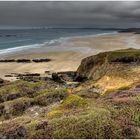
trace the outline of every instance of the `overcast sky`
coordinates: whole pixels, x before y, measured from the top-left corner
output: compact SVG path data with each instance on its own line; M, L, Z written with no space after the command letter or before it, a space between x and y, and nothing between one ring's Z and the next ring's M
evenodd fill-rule
M57 2L59 1L53 2L49 1L39 2L27 2L29 1L23 2L4 2L0 1L0 27L27 27L48 26L55 27L59 26L64 27L140 27L140 2L131 2L133 1L125 2L97 2L93 1L87 2Z

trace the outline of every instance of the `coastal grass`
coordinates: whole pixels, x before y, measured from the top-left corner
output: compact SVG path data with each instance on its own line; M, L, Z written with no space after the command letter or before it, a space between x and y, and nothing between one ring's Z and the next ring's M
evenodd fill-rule
M66 88L56 88L58 89L53 89L47 90L47 89L43 91L40 92L38 96L34 97L34 104L36 104L44 106L48 105L52 103L58 102L64 99L68 96L68 92Z
M49 113L48 111L47 117L50 118L55 118L60 117L66 114L71 114L75 113L80 110L82 109L82 110L86 108L88 105L87 99L86 101L84 98L83 98L77 95L70 94L64 101L63 99L63 101L59 106L52 108L52 109Z
M5 119L9 119L11 117L15 116L19 115L18 116L23 114L23 113L27 108L31 106L32 100L31 98L25 97L20 97L22 98L15 99L11 101L7 101L3 103L0 104L0 110L1 114L0 115L2 115Z
M11 83L13 84L6 85L0 88L0 103L7 101L13 100L21 97L31 97L29 98L36 96L38 92L39 91L43 90L47 87L46 86L45 82L41 81L42 82L35 82L37 83L30 82L19 80L18 81Z
M68 117L64 116L60 118L54 119L50 121L50 126L53 126L53 131L54 129L53 136L51 137L56 138L72 139L76 138L87 139L98 138L102 139L107 138L134 138L137 132L136 131L133 127L126 122L126 124L121 122L123 120L118 120L116 117L115 119L113 114L113 117L109 109L103 108L98 108L100 107L92 109L89 111L85 111L80 114L71 115ZM128 131L124 129L128 128Z

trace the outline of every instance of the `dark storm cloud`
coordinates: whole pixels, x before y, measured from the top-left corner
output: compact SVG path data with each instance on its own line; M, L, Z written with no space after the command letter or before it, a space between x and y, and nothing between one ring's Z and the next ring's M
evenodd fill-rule
M60 26L65 27L69 26L80 27L82 26L87 27L108 27L112 26L117 27L125 27L129 26L134 27L139 26L140 28L139 22L140 24L140 2L131 2L133 1L125 2L94 2L96 1L90 2L60 2L56 1L56 2L49 1L39 2L26 2L2 2L1 0L0 5L0 26L25 26L23 27L30 26Z

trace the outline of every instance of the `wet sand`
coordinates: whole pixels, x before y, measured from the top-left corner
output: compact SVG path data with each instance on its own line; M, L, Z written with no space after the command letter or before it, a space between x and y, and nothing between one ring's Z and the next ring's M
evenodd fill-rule
M136 34L128 33L120 33L116 34L109 35L95 36L88 36L73 38L65 41L59 45L55 46L44 46L40 48L32 49L19 52L18 52L14 54L5 55L5 59L10 59L27 58L31 59L40 58L49 58L53 60L49 62L37 63L15 63L17 62L9 63L0 63L0 77L7 80L16 80L13 78L6 77L3 75L14 73L23 73L27 72L34 73L39 73L43 74L46 71L56 72L61 71L73 71L77 70L77 69L80 64L82 59L88 56L96 54L100 52L113 50L131 48L140 48L140 35Z

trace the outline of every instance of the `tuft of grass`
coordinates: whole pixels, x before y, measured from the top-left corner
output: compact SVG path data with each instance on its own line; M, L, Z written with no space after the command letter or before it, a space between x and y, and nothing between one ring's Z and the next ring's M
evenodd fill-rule
M126 120L130 120L131 124L136 126L140 126L140 111L139 106L128 106L124 108L123 108L119 111L117 112L119 112L119 116L124 116L128 119Z
M78 108L87 106L87 101L81 97L77 95L70 94L66 99L62 102L61 107L67 109Z
M63 88L59 88L57 89L45 90L37 94L40 94L34 98L34 104L43 105L45 106L50 104L56 102L60 101L66 98L68 95L67 89Z
M48 118L54 118L61 117L63 115L64 111L63 110L59 110L58 109L50 111L47 115Z
M1 104L0 105L1 111L1 115L3 115L5 119L9 119L7 118L17 115L22 115L23 112L29 107L30 107L32 100L31 98L26 97L23 97L10 101L5 102Z

